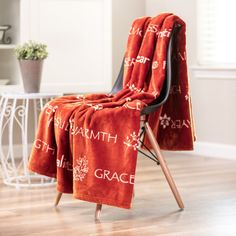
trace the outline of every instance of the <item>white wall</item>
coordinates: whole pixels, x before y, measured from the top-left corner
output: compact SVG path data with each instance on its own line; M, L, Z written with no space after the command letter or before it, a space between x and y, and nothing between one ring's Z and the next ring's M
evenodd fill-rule
M191 89L193 104L193 109L195 121L198 141L203 142L218 143L223 144L236 145L236 77L235 79L195 78L190 68L192 66L197 64L197 40L196 42L197 34L197 0L185 1L187 0L146 0L146 15L155 15L161 12L172 12L184 19L187 24L187 51Z
M45 42L48 46L49 56L44 64L42 83L47 87L50 85L53 87L61 87L65 90L69 86L69 92L76 88L75 92L86 92L107 91L111 89L111 68L112 64L111 53L112 48L111 41L111 23L112 19L111 4L110 0L81 0L77 1L73 0L40 0L36 1L32 0L22 1L22 33L22 37L24 41L27 39L33 39L41 42ZM29 17L26 17L28 11L30 12Z
M113 71L113 81L115 80L119 72L124 54L126 46L127 37L128 37L129 30L134 19L138 17L146 15L145 14L145 1L141 0L112 0L112 49Z

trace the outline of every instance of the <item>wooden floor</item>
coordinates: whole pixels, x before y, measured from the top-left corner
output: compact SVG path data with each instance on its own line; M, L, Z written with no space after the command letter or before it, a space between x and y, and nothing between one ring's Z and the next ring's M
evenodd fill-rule
M31 236L40 236L45 235L49 236L94 235L115 235L136 236L143 235L147 236L152 235L185 236L236 236L236 161L228 160L214 159L176 154L169 155L166 159L184 201L185 205L185 211L179 211L175 201L159 167L147 159L139 158L138 168L136 177L135 196L132 210L126 210L105 206L104 205L100 223L94 223L94 212L95 204L80 201L73 199L71 195L63 195L60 205L56 208L52 207L56 192L54 187L50 187L39 189L25 189L17 190L11 187L8 187L0 183L0 236L18 235Z

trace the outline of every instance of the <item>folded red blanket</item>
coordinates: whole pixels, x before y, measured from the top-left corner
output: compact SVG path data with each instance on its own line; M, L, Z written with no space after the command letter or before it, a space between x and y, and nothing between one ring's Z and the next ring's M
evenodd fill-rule
M140 112L142 108L153 101L159 96L166 74L166 51L172 29L175 23L182 25L176 41L176 53L175 62L176 78L172 87L170 99L165 107L160 111L149 117L151 125L155 131L162 147L169 149L192 149L193 145L192 124L186 63L185 48L185 23L175 15L167 13L153 18L145 17L137 19L133 22L129 35L125 58L124 80L123 89L115 95L105 94L97 94L60 97L46 104L40 115L39 126L29 162L29 168L33 171L48 176L57 178L57 188L59 192L68 193L73 193L74 197L83 200L125 208L130 208L134 184L140 123Z

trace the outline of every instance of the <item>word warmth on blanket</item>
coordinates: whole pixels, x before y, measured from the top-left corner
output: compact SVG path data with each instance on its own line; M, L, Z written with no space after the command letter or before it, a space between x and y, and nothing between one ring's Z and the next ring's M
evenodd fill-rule
M102 131L94 131L94 130L81 127L77 126L74 120L70 120L69 122L61 121L61 119L59 118L54 118L54 126L57 127L66 131L70 131L70 134L73 135L80 135L85 138L90 139L99 140L103 141L116 143L117 138L117 134L115 135ZM52 119L50 119L48 123L48 125L50 125L52 121Z
M171 91L167 102L157 111L146 117L161 148L169 150L193 150L194 132L191 111L191 100L187 75L186 54L185 23L178 17L170 13L166 13L153 17L144 17L136 19L133 23L128 38L124 61L123 88L115 94L101 94L71 95L59 97L47 103L41 113L35 140L29 160L29 169L42 175L57 178L57 191L64 193L72 193L74 197L81 200L110 205L130 209L135 179L137 152L139 147L140 113L144 107L150 104L160 95L166 76L166 59L168 45L171 35L176 24L180 25L175 41L172 60L174 64ZM144 136L145 145L150 145Z

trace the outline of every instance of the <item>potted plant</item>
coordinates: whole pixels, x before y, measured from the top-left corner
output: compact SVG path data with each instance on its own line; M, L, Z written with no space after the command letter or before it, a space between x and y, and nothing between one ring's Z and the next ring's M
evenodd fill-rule
M18 46L15 49L16 56L19 61L20 68L23 82L24 90L27 93L35 93L39 92L40 88L41 79L42 73L43 60L47 58L48 54L47 49L47 45L40 43L32 41L30 41Z

